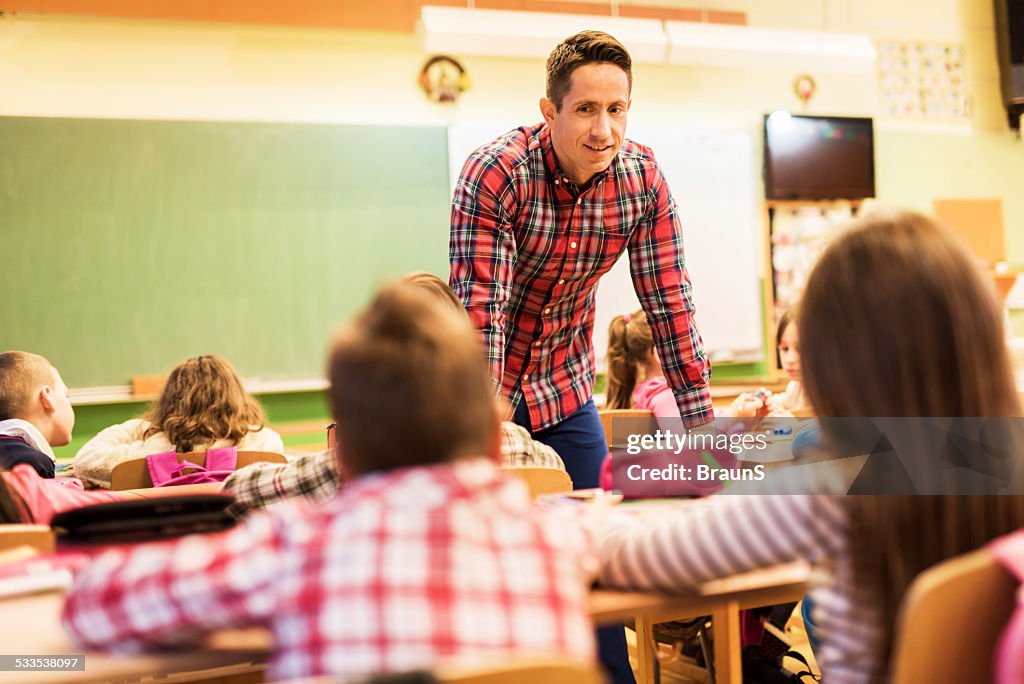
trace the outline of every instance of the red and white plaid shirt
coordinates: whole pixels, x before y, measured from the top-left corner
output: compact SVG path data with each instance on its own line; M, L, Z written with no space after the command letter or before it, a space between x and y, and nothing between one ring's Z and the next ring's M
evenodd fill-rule
M514 405L524 397L534 432L572 416L592 395L594 379L593 331L595 294L598 281L628 248L635 290L650 323L663 367L685 423L692 426L708 422L714 416L707 384L711 369L694 322L690 280L685 267L682 232L673 198L650 149L626 140L609 168L581 190L560 170L546 125L516 129L469 155L455 188L451 213L450 282L482 334L492 373L502 393Z
M597 569L591 533L575 510L546 510L533 506L523 482L506 479L488 460L476 459L361 477L338 496L314 508L307 503L290 501L254 515L244 525L219 535L186 537L180 541L106 553L78 573L64 609L63 624L79 646L121 652L192 643L210 630L264 624L274 632L275 646L270 673L275 679L325 675L351 676L430 668L441 658L489 655L501 652L557 653L592 661L595 641L588 609L588 587Z

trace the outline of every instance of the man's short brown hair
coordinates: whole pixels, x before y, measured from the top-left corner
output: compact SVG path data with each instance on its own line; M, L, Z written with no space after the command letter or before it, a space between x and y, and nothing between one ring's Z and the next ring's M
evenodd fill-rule
M29 406L33 395L38 388L54 381L54 368L47 359L34 353L19 351L0 352L0 420L5 420L23 417Z
M613 37L606 33L592 30L586 30L569 37L556 46L549 56L546 63L546 96L555 104L556 110L560 111L566 93L570 90L572 74L578 67L592 63L608 63L619 67L626 73L630 92L632 85L631 57L623 45Z
M330 398L346 468L352 475L448 461L465 456L488 454L496 426L494 393L481 345L468 319L412 283L395 283L381 289L366 310L337 334L329 359Z

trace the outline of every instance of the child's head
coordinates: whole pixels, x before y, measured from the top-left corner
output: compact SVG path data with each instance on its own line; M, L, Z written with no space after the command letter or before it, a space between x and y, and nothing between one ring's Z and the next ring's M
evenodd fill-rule
M74 411L68 396L68 390L59 373L44 357L31 353L18 351L0 352L0 420L21 419L34 425L51 446L62 446L70 443L75 419Z
M791 380L801 381L800 353L799 338L793 309L789 309L780 318L777 329L776 340L779 357L782 369Z
M974 260L957 237L927 217L910 211L867 215L829 245L811 274L798 311L804 386L817 415L829 417L993 417L1018 416L1020 410L1004 339L1002 316L991 288L984 282ZM1024 498L1017 496L849 496L844 501L848 511L852 583L882 618L874 661L883 669L889 661L897 610L908 587L918 573L944 559L976 549L991 539L1024 526ZM835 421L821 423L827 434Z
M329 359L330 400L337 425L337 441L344 469L355 477L372 472L449 461L460 457L497 454L497 414L492 385L480 343L466 316L413 284L402 282L383 287L367 308L337 334Z
M207 355L189 359L172 370L160 395L145 417L152 423L145 433L147 437L162 431L179 452L187 452L217 440L226 440L236 444L250 431L261 429L266 421L261 406L244 388L235 370L227 360L219 356Z
M401 280L417 287L446 304L463 316L468 315L462 302L446 281L431 273L418 271L404 275Z
M609 328L607 359L608 370L606 386L607 398L606 405L608 409L627 408L632 407L632 394L637 384L643 380L646 368L654 353L653 333L642 310L632 314L620 315L612 319Z
M899 416L918 417L1019 415L1019 405L1004 337L1003 319L991 287L984 281L975 261L957 237L924 215L903 211L870 214L831 243L812 272L798 310L803 382L817 416Z

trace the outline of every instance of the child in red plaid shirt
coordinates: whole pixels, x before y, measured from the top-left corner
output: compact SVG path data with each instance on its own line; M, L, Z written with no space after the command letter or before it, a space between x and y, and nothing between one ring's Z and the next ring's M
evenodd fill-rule
M337 457L354 482L325 504L291 501L250 517L245 524L220 535L188 537L170 545L150 545L103 555L76 576L63 616L64 625L80 647L121 652L193 644L206 632L231 627L267 625L276 639L269 673L274 679L326 675L351 676L434 667L443 658L516 652L557 653L588 661L594 658L594 638L587 605L588 587L596 568L591 539L572 511L534 508L523 483L506 480L497 468L499 419L483 354L470 324L424 293L401 283L384 289L365 312L338 334L329 360L330 398L338 429Z

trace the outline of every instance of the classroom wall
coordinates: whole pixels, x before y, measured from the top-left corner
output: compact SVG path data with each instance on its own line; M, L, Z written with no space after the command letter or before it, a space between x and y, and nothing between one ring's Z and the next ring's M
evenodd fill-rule
M426 57L412 35L225 24L77 18L19 14L0 18L0 78L8 95L0 100L0 115L439 125L468 121L535 121L543 82L543 60L464 57L473 87L455 106L430 103L417 88L416 77ZM750 25L859 31L880 38L964 41L972 96L971 126L934 128L879 119L876 143L879 200L928 210L932 197L1002 196L1005 204L1008 258L1024 264L1024 199L1011 190L1024 186L1024 146L1007 131L998 91L992 2L982 0L706 0L707 8L744 11ZM636 66L632 124L693 130L759 130L762 113L778 108L801 109L790 88L793 74L752 69L738 70L642 64ZM817 75L818 91L808 112L874 116L878 107L875 77ZM16 229L0 219L0 232Z

